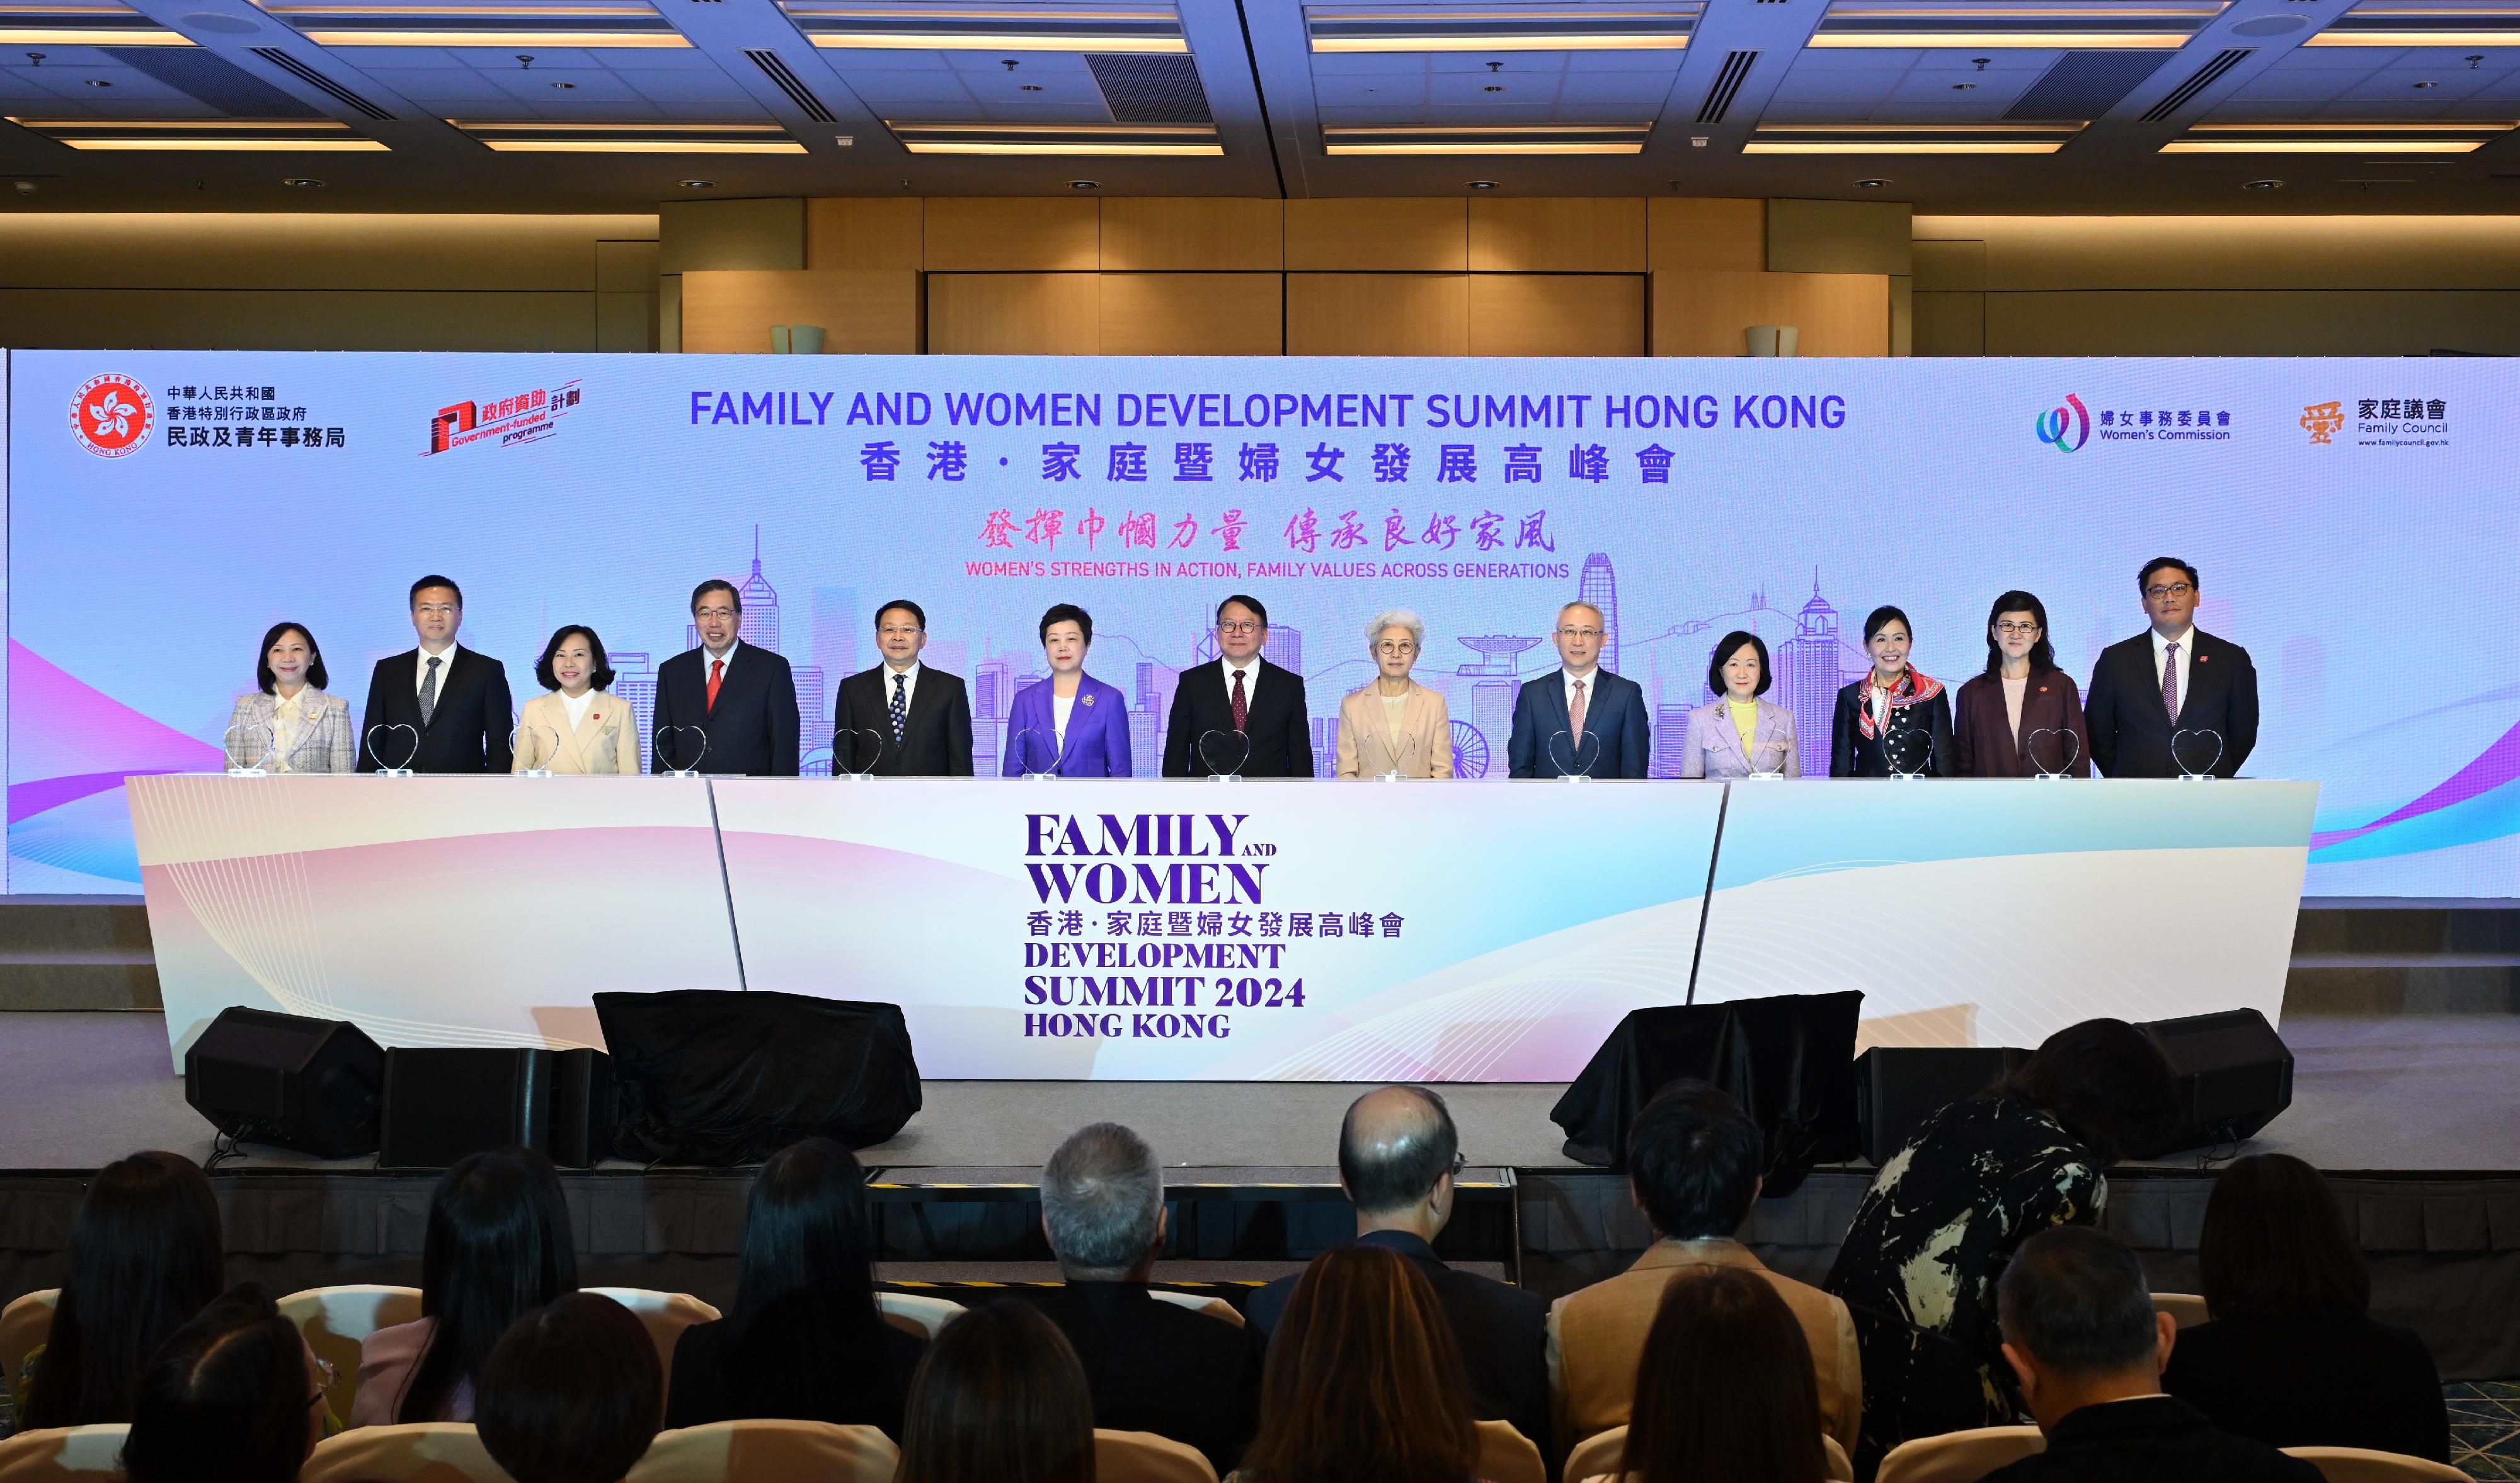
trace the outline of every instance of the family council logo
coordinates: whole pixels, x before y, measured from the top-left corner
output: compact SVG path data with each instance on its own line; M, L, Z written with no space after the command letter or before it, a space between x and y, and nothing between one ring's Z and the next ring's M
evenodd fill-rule
M2305 404L2300 422L2312 444L2333 446L2338 435L2351 428L2357 446L2440 447L2450 443L2449 402L2440 397L2418 396L2402 398L2357 398L2350 413L2344 400Z
M2064 404L2040 415L2036 422L2036 431L2042 441L2065 453L2080 450L2090 438L2091 415L2077 394L2068 393Z
M118 459L145 444L156 419L155 403L147 389L131 377L110 373L87 381L74 395L71 410L71 428L83 447L96 456Z

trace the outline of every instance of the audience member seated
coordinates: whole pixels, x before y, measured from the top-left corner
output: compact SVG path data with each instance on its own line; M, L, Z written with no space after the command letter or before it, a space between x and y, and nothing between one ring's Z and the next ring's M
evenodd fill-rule
M1826 1470L1820 1397L1804 1325L1764 1273L1739 1267L1711 1266L1685 1270L1666 1282L1640 1362L1623 1466L1626 1483L1822 1483Z
M1507 1420L1551 1458L1550 1390L1543 1345L1548 1304L1534 1294L1483 1277L1452 1270L1437 1257L1431 1244L1453 1214L1461 1158L1457 1128L1441 1096L1423 1088L1398 1085L1370 1092L1350 1105L1342 1125L1338 1154L1342 1187L1356 1207L1357 1242L1405 1255L1431 1285L1466 1364L1474 1418ZM1265 1334L1277 1328L1298 1280L1284 1277L1255 1291L1245 1310L1249 1322Z
M1737 1270L1765 1282L1794 1317L1811 1361L1822 1428L1852 1454L1862 1410L1862 1372L1854 1325L1845 1303L1817 1288L1769 1271L1734 1236L1760 1192L1764 1139L1756 1125L1726 1093L1702 1081L1684 1080L1664 1088L1642 1109L1630 1134L1627 1161L1633 1200L1651 1222L1658 1240L1625 1273L1557 1300L1549 1315L1550 1370L1557 1395L1559 1434L1567 1445L1632 1421L1631 1405L1640 1388L1640 1367L1678 1278L1709 1269Z
M778 1418L876 1425L899 1442L911 1381L928 1340L883 1322L873 1289L873 1248L862 1169L848 1149L829 1138L812 1138L780 1150L763 1164L748 1196L736 1304L727 1318L685 1329L674 1352L665 1424L672 1428L732 1419Z
M2026 1240L2007 1266L1998 1284L2002 1352L2017 1379L2019 1394L2047 1438L2047 1451L1987 1474L1991 1483L2321 1483L2318 1468L2266 1445L2221 1431L2185 1402L2162 1393L2159 1380L2178 1335L2173 1318L2155 1311L2138 1259L2121 1241L2093 1228L2069 1226L2047 1230Z
M1040 1305L1075 1348L1092 1393L1097 1427L1156 1433L1197 1448L1221 1473L1231 1469L1255 1431L1265 1344L1257 1331L1152 1297L1148 1284L1165 1239L1164 1191L1159 1162L1147 1143L1126 1126L1100 1122L1076 1132L1056 1150L1041 1172L1042 1224L1067 1285Z
M139 1380L121 1461L129 1483L295 1483L304 1461L322 1435L330 1375L293 1326L254 1283L245 1283L215 1298L194 1319L174 1331L154 1356Z
M431 1194L422 1260L422 1319L377 1330L365 1342L350 1425L473 1420L478 1378L491 1352L518 1317L577 1288L571 1223L555 1169L544 1155L518 1146L469 1154L449 1167Z
M2211 1322L2182 1331L2162 1386L2228 1431L2276 1447L2326 1446L2362 1448L2449 1461L2449 1423L2439 1374L2423 1342L2411 1329L2376 1323L2369 1317L2370 1276L2335 1194L2317 1169L2286 1154L2259 1154L2240 1159L2222 1172L2208 1204L2198 1259Z
M1019 1300L999 1298L955 1320L929 1345L911 1388L895 1483L1095 1483L1095 1410L1084 1368L1060 1329L1036 1308Z
M2121 1020L2095 1018L2051 1035L2024 1064L1984 1093L1935 1112L1880 1171L1858 1209L1824 1285L1851 1309L1862 1352L1865 1413L1857 1471L1868 1478L1888 1450L1911 1438L2012 1422L2015 1409L2009 1376L1998 1354L1994 1286L2006 1260L2028 1237L2051 1226L2095 1223L2105 1200L2104 1165L2151 1138L2175 1111L2175 1080L2165 1057L2143 1032Z
M1470 1483L1482 1454L1461 1350L1430 1282L1417 1263L1386 1247L1353 1241L1334 1247L1310 1264L1287 1300L1269 1350L1262 1393L1260 1431L1229 1483Z
M139 1378L155 1352L222 1291L224 1258L220 1218L209 1184L198 1165L177 1153L142 1150L104 1167L86 1191L74 1216L64 1281L46 1342L27 1353L12 1389L18 1427L24 1430L130 1421Z
M493 1350L482 1372L474 1422L483 1447L518 1483L618 1483L647 1452L662 1418L664 1376L653 1346L638 1318L609 1297L578 1291L519 1319Z

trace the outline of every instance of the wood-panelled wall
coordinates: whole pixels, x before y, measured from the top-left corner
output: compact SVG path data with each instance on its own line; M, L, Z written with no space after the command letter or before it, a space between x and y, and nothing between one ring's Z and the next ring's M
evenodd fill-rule
M1777 238L1764 202L1691 199L1388 200L839 198L804 202L802 270L687 267L682 275L682 348L694 350L766 349L771 324L822 324L830 349L901 353L1544 356L1741 355L1748 325L1796 324L1804 355L1888 355L1894 343L1892 272L1768 272Z

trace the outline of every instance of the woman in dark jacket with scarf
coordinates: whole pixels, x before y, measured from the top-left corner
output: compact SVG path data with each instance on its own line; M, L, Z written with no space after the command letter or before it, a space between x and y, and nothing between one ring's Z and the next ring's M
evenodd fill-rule
M1908 662L1913 630L1903 610L1884 605L1868 615L1863 633L1873 668L1838 692L1833 721L1830 777L1887 778L1896 773L1934 777L1957 775L1950 699L1942 684L1913 669Z

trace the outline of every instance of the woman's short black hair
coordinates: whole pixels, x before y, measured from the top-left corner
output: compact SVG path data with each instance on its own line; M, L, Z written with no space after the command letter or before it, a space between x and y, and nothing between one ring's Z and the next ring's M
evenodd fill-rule
M2053 651L2048 634L2048 618L2041 599L2027 591L2012 590L2000 595L1991 607L1987 622L1988 657L1984 673L1988 679L2001 679L2003 654L1994 635L1995 625L2003 613L2021 611L2031 613L2040 630L2040 635L2027 655L2030 670L2035 674L2056 669Z
M2222 1171L2209 1200L2199 1246L2200 1282L2211 1315L2217 1319L2359 1319L2367 1316L2370 1296L2369 1271L2332 1188L2318 1169L2288 1154L2256 1154L2239 1159Z
M143 1373L120 1461L129 1483L287 1483L297 1478L310 1445L309 1411L320 1401L307 1374L304 1341L257 1284L248 1282L226 1291L169 1337Z
M18 1397L26 1429L130 1421L137 1384L153 1354L219 1293L225 1283L221 1218L211 1188L199 1165L177 1153L150 1150L133 1153L99 1170L78 1205L69 1238L67 1272L55 1309L39 1381Z
M661 1423L665 1380L656 1351L642 1323L617 1301L599 1293L566 1294L523 1317L502 1337L485 1364L473 1420L483 1447L517 1483L618 1483L645 1455Z
M1868 615L1863 628L1863 641L1868 646L1886 624L1895 621L1913 638L1914 627L1901 607L1885 605L1875 608Z
M2095 1017L2048 1036L2027 1061L1997 1083L1997 1092L2048 1112L2103 1163L2138 1154L2168 1130L2177 1110L2177 1077L2157 1044L2139 1028L2121 1019Z
M422 1315L437 1321L432 1340L407 1390L396 1421L438 1421L440 1409L462 1381L477 1383L490 1352L518 1317L578 1287L572 1227L556 1171L546 1156L521 1146L467 1154L448 1169L433 1191L426 1224L422 1268Z
M1770 653L1762 639L1754 632L1735 630L1724 636L1712 652L1708 674L1709 693L1718 697L1727 697L1728 691L1723 669L1745 644L1755 652L1759 667L1758 678L1752 693L1756 696L1765 695L1772 687L1774 674Z
M1072 604L1061 603L1052 607L1042 616L1039 627L1042 642L1046 645L1049 629L1059 622L1073 621L1079 625L1083 642L1090 649L1093 637L1093 620L1084 609Z
M257 652L256 672L259 689L266 694L276 694L276 677L269 665L268 656L271 650L287 633L295 632L304 640L309 652L309 661L306 671L306 682L319 692L328 688L329 676L318 645L306 626L295 622L284 621L272 626L266 633Z
M535 666L535 678L548 691L560 691L562 686L554 671L553 662L558 650L571 634L583 635L587 642L593 666L590 683L594 691L608 691L617 675L609 665L608 654L600 638L592 628L584 625L566 625L556 631L546 645Z

